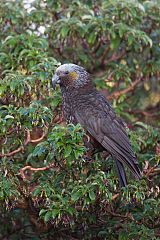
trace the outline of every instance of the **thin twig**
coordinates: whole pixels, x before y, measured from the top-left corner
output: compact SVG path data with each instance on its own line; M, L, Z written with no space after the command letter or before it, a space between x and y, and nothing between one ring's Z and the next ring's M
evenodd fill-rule
M147 161L145 161L145 165L143 169L143 172L146 173L149 167L149 162Z
M147 177L158 175L160 172L160 168L157 168L157 164L152 167L150 167L148 161L145 161L145 165L143 171L144 175Z
M118 193L112 196L112 201L113 201L118 197L119 197L120 194Z
M126 215L122 215L108 210L106 211L114 217L118 217L126 219L130 219L130 220L134 221L134 219L133 217L130 213L126 213Z
M160 174L160 168L158 168L154 169L152 172L150 172L148 176L152 176L150 177L155 176L159 174Z

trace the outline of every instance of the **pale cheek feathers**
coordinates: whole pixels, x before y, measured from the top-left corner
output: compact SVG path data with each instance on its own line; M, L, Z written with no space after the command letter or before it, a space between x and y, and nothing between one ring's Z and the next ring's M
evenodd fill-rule
M77 73L73 71L74 72L70 72L69 74L69 78L73 81L78 79L78 74Z

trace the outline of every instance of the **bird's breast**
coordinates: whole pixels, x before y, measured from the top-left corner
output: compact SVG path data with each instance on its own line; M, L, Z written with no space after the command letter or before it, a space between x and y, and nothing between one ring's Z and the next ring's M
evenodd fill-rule
M66 96L66 94L63 95L62 108L64 116L65 119L67 123L71 123L76 124L78 123L75 116L75 106L74 102L71 97L72 96Z

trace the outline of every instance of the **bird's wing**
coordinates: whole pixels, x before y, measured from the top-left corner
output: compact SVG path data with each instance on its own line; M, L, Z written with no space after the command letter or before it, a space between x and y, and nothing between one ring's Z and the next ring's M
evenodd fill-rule
M128 166L135 176L135 177L140 178L141 174L139 169L137 160L133 151L128 137L124 126L119 118L117 118L113 110L107 101L102 98L98 98L98 100L96 96L95 100L86 103L75 111L75 115L77 120L84 128L87 131L110 153L113 157L122 163L124 163Z

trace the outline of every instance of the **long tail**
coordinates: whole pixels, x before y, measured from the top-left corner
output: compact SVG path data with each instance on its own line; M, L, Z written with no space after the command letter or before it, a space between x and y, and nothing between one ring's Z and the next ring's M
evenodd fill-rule
M118 173L119 179L120 188L121 187L126 187L127 185L127 180L125 170L123 165L120 161L116 160L115 161Z
M126 164L135 177L137 179L141 179L142 175L138 165L138 163L133 151L131 147L128 141L128 148L127 146L125 150L125 146L126 145L122 146L118 143L113 141L112 139L106 136L104 136L104 138L102 142L101 143L104 148L109 152L110 152L115 161L121 162L121 164L125 164ZM122 174L122 165L120 168ZM118 170L119 168L120 164L118 164Z

